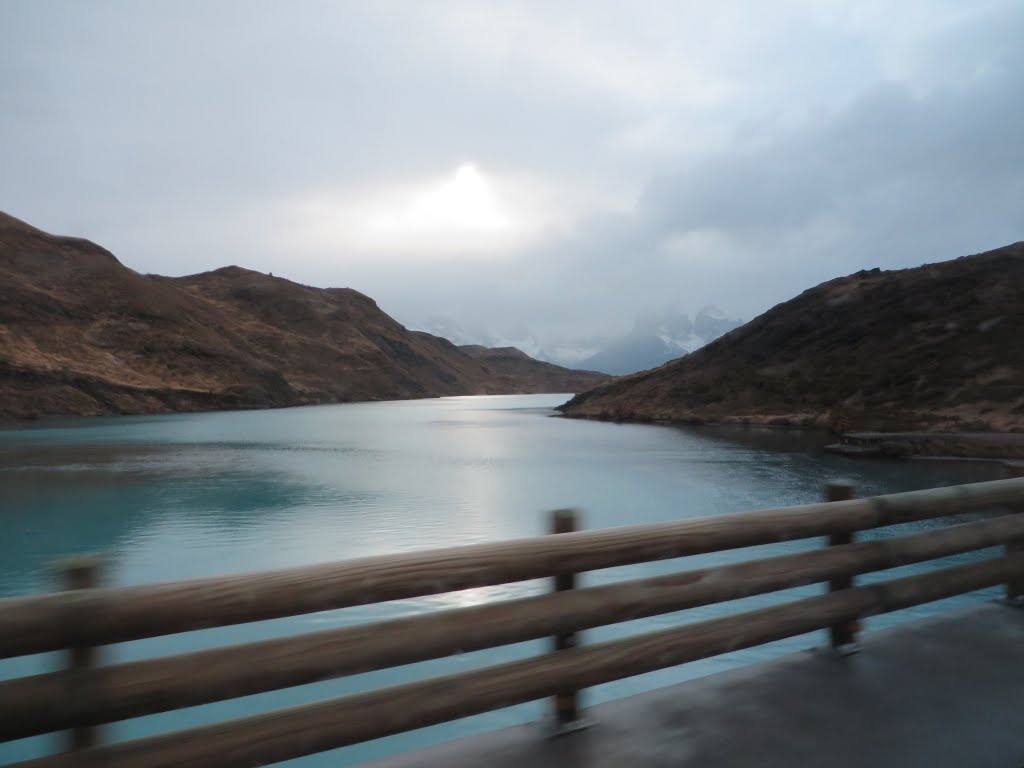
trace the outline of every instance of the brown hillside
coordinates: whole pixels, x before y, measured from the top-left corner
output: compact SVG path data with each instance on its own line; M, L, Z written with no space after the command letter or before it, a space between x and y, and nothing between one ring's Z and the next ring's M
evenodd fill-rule
M779 424L828 427L839 430L1024 430L1024 242L989 252L900 271L871 270L826 282L776 307L706 347L658 369L614 380L578 396L563 407L567 415L585 418Z
M607 374L591 371L567 370L559 366L534 359L515 347L490 348L478 345L462 345L459 349L482 363L497 378L504 390L527 393L562 392L579 392L590 388L610 378Z
M314 289L233 266L184 279L141 275L123 266L109 251L83 239L52 236L0 212L0 417L57 414L99 414L266 407L340 401L530 391L536 388L513 389L481 363L441 338L408 331L379 309L371 299L351 289ZM578 373L562 369L569 382ZM549 391L573 391L559 385Z

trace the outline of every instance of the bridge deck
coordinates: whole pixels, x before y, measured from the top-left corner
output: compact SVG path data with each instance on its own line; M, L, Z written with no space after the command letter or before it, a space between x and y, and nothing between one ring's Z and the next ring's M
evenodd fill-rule
M789 768L865 766L1011 768L1024 767L1024 609L989 603L866 635L860 653L842 660L826 652L809 651L715 675L595 707L588 713L595 723L591 728L553 739L545 737L541 724L526 725L441 745L373 764L377 768L423 768L442 765L448 768L706 768L748 766Z

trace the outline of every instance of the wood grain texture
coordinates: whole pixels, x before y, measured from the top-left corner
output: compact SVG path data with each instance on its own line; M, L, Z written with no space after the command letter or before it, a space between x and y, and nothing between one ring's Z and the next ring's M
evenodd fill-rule
M1014 555L904 578L620 640L606 642L469 672L396 686L362 694L94 749L83 753L67 753L16 764L21 768L78 768L101 765L108 768L249 768L310 754L549 696L567 688L582 688L812 631L849 619L901 609L1005 582L1011 575L1024 570L1024 555Z
M120 588L88 590L0 600L0 658L59 649L69 644L67 617L70 611L83 618L72 626L74 644L99 645L185 631L262 620L372 603L703 553L858 530L1012 504L1024 501L1024 477L824 504L816 504L670 522L630 526L354 560L339 563Z
M85 645L72 645L67 650L67 670L63 674L62 696L77 701L91 701L94 697L93 686L98 678L90 674L98 664L99 656L97 647ZM90 589L99 586L102 569L102 559L95 556L83 556L64 559L55 565L66 590ZM72 727L66 736L70 751L78 751L97 746L100 742L100 731L96 726L79 724Z
M552 701L554 718L558 727L565 727L579 720L579 692L573 689L556 692ZM570 533L578 530L578 513L572 509L562 509L552 512L551 529L552 534ZM554 576L553 587L555 592L567 592L577 588L577 573L561 573ZM577 642L577 637L574 631L556 633L553 637L553 650L557 652L575 647Z
M1024 574L1017 574L1006 582L1006 599L1014 602L1024 600ZM1024 462L1005 462L1004 467L1008 478L1024 478ZM1006 542L1005 550L1007 554L1011 554L1024 551L1024 537L1014 537ZM1024 512L1024 504L1019 504L1009 507L1016 512Z
M846 621L829 628L830 643L833 648L840 649L856 642L857 621ZM825 501L830 502L844 501L854 498L854 488L851 483L843 481L837 481L826 484ZM834 592L851 588L854 584L853 574L839 574L832 577L829 581L828 588L830 592ZM851 544L854 539L854 532L840 532L829 535L828 542L829 547L843 546Z
M86 682L92 694L87 700L68 697L66 672L46 674L0 683L0 739L8 740L82 724L102 723L445 656L458 651L473 651L820 582L844 574L859 574L998 545L1024 535L1024 515L1018 514L908 535L606 585L276 639L97 668Z

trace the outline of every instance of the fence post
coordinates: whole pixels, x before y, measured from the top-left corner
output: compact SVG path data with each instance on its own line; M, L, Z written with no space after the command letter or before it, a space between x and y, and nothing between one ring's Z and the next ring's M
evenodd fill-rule
M579 694L576 689L556 692L553 701L556 734L575 730L583 725L579 713ZM559 509L551 512L551 534L558 534L576 531L578 523L577 511L573 509ZM577 584L576 573L562 573L554 576L554 590L557 592L575 589ZM553 636L555 652L574 648L577 643L577 633L572 632Z
M829 632L831 647L838 652L844 655L855 652L857 648L857 633L859 626L859 622L855 620L841 622L830 627ZM849 500L854 498L854 485L847 481L838 480L826 483L825 494L825 502L832 502ZM829 580L829 592L834 592L853 588L854 580L852 576L840 576ZM852 543L855 535L851 532L831 534L828 539L828 546L840 546Z
M71 682L66 696L80 708L87 708L91 693L85 686L82 674L97 665L98 655L96 647L81 645L74 638L74 627L80 619L79 613L73 603L69 603L68 622L70 640L67 656L67 668L72 673L69 678ZM59 572L63 589L68 590L78 590L91 589L99 586L102 560L99 556L81 556L62 560L56 563L56 568ZM97 745L99 741L99 726L78 726L69 731L69 739L68 750L73 751L84 750Z
M1024 604L1024 574L1018 573L1008 580L1006 586L1006 600L1012 604ZM1004 466L1007 478L1013 478L1024 477L1024 462L1005 462ZM1005 546L1005 551L1007 555L1024 551L1024 539L1010 539ZM1014 513L1024 513L1024 505L1015 505L1010 508Z

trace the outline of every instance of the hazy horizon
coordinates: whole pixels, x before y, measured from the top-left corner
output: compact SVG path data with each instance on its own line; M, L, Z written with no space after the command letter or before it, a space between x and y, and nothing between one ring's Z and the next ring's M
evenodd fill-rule
M354 287L411 328L435 316L499 334L521 329L547 339L627 333L637 316L673 306L692 313L709 303L745 320L823 280L869 267L898 268L975 253L1024 239L1024 103L1018 98L1024 6L1009 2L846 3L812 0L765 6L755 3L476 3L234 2L149 4L18 0L0 6L0 69L6 106L0 113L0 209L47 231L90 238L140 272L180 275L236 264L313 285Z

